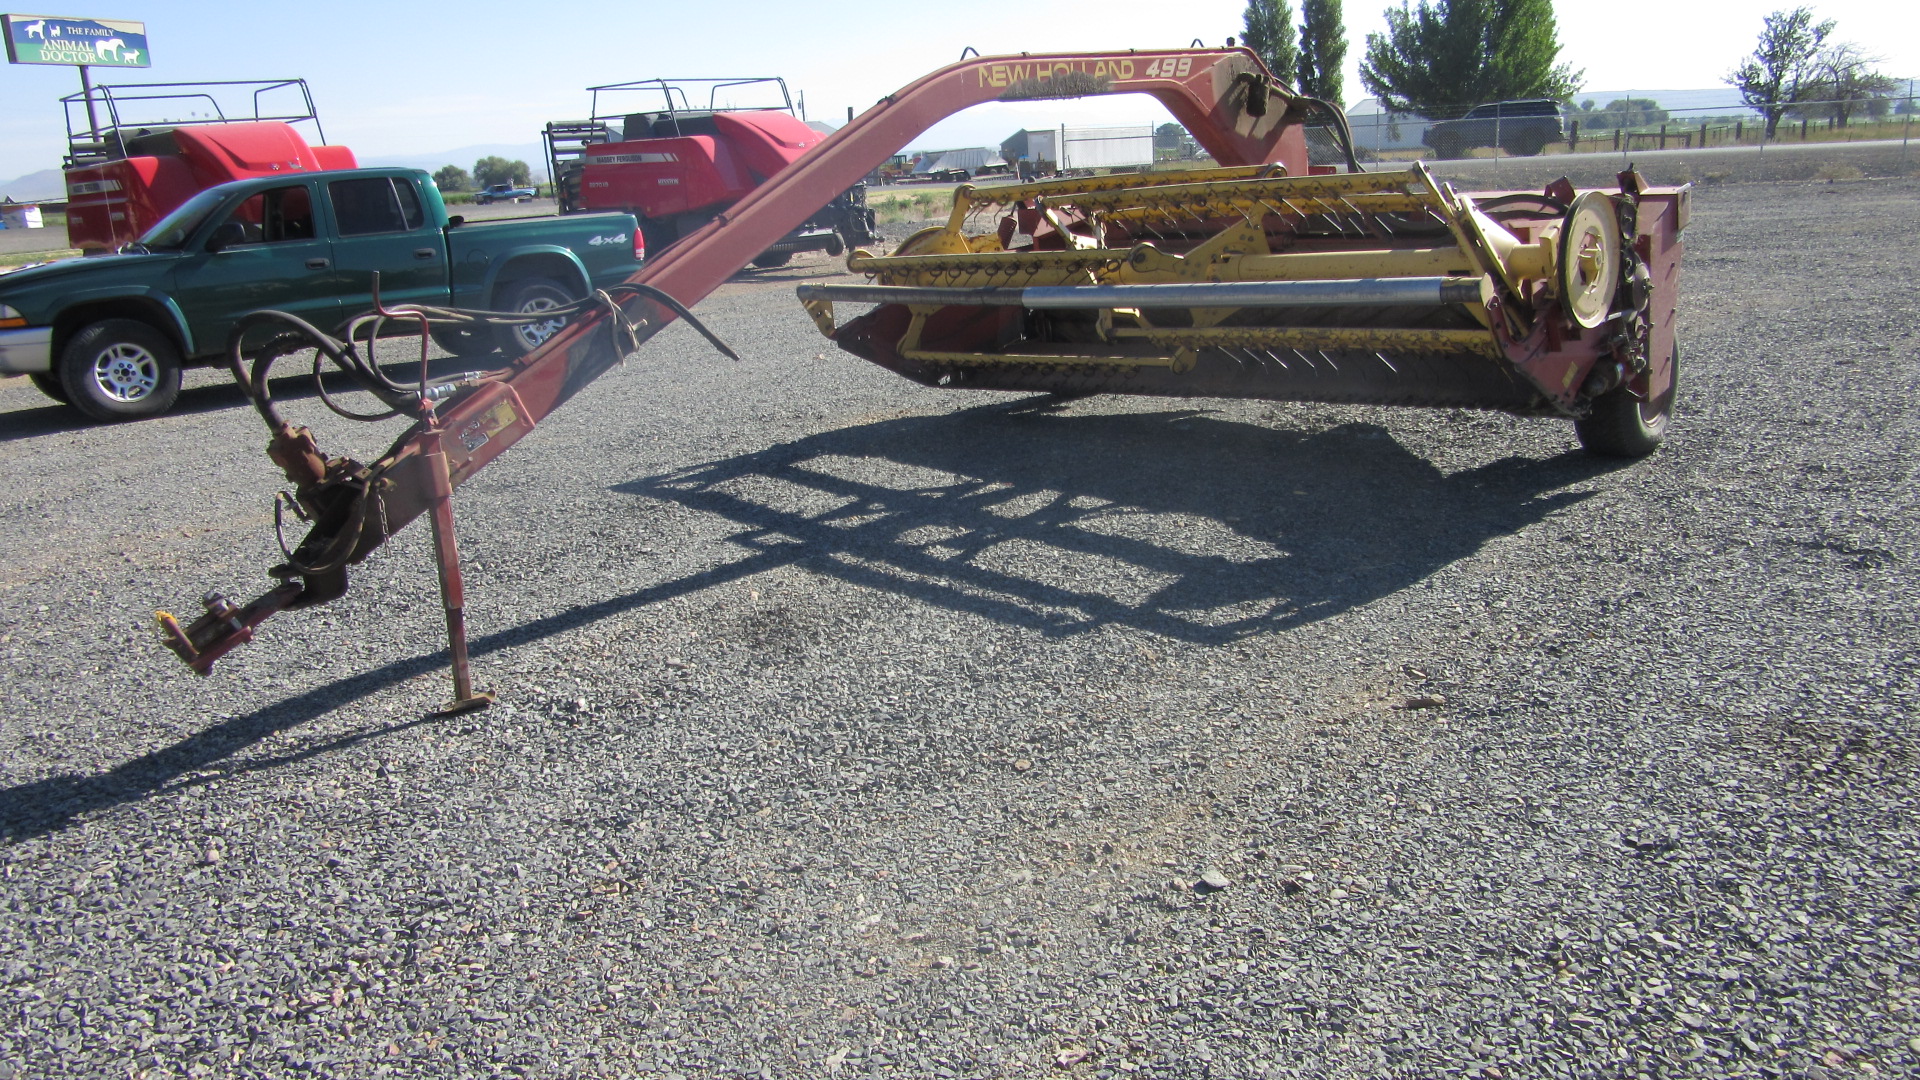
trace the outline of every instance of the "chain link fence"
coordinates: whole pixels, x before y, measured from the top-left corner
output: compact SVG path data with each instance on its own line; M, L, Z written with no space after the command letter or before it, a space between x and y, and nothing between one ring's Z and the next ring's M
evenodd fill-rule
M1423 160L1444 172L1511 173L1529 178L1536 173L1616 170L1632 165L1660 182L1847 179L1920 175L1920 95L1903 79L1900 94L1868 98L1802 101L1784 109L1770 134L1765 116L1751 106L1722 104L1668 105L1654 98L1614 97L1604 109L1591 107L1606 95L1582 95L1585 107L1517 115L1507 102L1463 108L1442 119L1374 112L1349 115L1356 152L1364 164ZM1308 137L1314 163L1335 164L1342 156L1332 129L1319 129ZM1724 91L1665 92L1666 100L1725 98Z

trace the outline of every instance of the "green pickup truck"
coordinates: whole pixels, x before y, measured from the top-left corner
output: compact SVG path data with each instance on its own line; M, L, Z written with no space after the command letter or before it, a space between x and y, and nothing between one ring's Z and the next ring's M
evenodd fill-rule
M372 308L372 275L378 271L383 302L529 313L556 308L632 276L644 259L644 241L632 215L619 213L470 222L448 217L439 191L424 171L396 168L369 168L250 179L209 188L192 197L119 255L61 261L0 274L0 374L27 374L42 391L101 422L149 416L168 410L179 392L182 366L220 363L231 327L242 314L265 307L287 311L329 330ZM533 350L561 327L562 319L485 333L436 330L435 341L458 356L498 349L516 355Z

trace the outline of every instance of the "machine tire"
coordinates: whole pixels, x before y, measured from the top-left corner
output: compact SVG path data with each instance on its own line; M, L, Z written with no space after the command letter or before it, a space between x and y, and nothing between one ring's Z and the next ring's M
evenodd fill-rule
M451 355L461 358L479 357L492 353L499 346L495 335L488 329L478 329L459 326L438 326L430 328L430 336L434 343Z
M1625 387L1618 387L1594 399L1589 415L1575 422L1576 431L1582 444L1589 452L1607 457L1638 458L1652 454L1663 442L1672 418L1680 378L1680 352L1676 344L1672 360L1672 381L1666 394L1654 402L1643 402L1631 396Z
M1450 136L1441 135L1435 137L1430 145L1436 159L1446 160L1459 156L1459 151L1455 144L1455 140Z
M550 310L571 305L579 298L559 282L543 277L530 277L515 282L507 287L496 310L518 314ZM500 352L514 359L529 354L565 327L566 319L560 318L548 322L498 327L497 338Z
M181 387L181 364L177 348L163 333L143 322L114 318L91 323L74 335L61 354L59 376L69 404L90 418L102 422L115 422L157 415L172 407Z
M768 269L786 266L791 261L792 253L788 252L781 252L773 253L763 253L752 260L752 265L759 268Z
M28 375L33 385L49 398L64 404L70 402L70 398L61 382L56 372L35 372Z
M672 219L658 219L638 216L645 244L647 260L651 261L664 251L680 237L680 230Z

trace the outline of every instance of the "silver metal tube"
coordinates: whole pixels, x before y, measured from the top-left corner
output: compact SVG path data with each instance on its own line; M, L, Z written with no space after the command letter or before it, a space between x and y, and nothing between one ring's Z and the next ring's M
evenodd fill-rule
M1482 282L1477 277L1428 277L1042 287L1018 288L948 288L847 284L801 284L796 290L800 300L813 300L955 306L1015 306L1037 309L1244 307L1421 306L1479 302Z

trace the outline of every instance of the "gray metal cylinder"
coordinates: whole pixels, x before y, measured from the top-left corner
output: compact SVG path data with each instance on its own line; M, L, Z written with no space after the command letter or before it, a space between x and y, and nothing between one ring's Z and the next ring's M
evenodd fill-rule
M1034 287L1028 288L945 288L851 284L802 284L795 289L801 300L815 300L955 306L1016 306L1034 309L1375 306L1422 306L1478 302L1482 295L1480 278L1432 277Z

